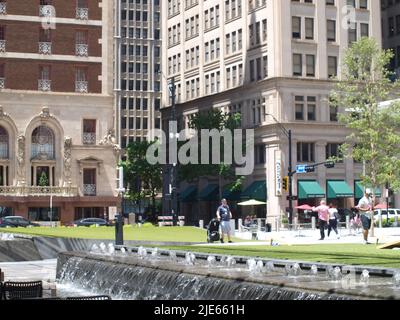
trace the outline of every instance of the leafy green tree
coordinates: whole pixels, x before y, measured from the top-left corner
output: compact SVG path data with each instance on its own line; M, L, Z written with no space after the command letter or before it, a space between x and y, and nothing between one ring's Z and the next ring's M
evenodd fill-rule
M391 81L392 74L387 67L394 54L389 50L382 50L374 38L362 38L348 49L344 57L344 63L341 77L330 96L331 103L343 109L339 116L339 121L345 125L350 131L346 142L341 149L343 156L352 158L356 161L364 163L365 173L361 176L362 184L372 188L374 198L375 200L375 188L388 184L392 190L400 190L400 104L395 102L382 107L381 102L392 100L398 97L400 86L398 81Z
M126 160L120 164L124 167L124 179L129 186L129 191L128 198L134 201L140 201L147 198L150 198L153 217L154 217L156 206L156 196L162 187L162 168L160 164L149 164L146 158L147 149L153 144L158 142L140 141L142 142L135 142L128 145L127 150L127 156Z
M199 164L190 164L183 166L179 166L179 179L191 182L197 181L198 182L200 178L210 176L218 176L219 180L219 197L222 197L222 181L223 179L235 181L230 186L230 191L235 191L240 189L243 178L235 175L235 164L227 164L222 161L220 164L201 164L201 150L199 150ZM241 123L241 117L240 113L231 114L225 113L221 110L217 109L210 109L210 110L199 112L190 116L189 119L189 128L196 130L196 132L200 133L202 129L207 129L209 130L216 129L220 131L225 130L231 131L233 137L233 130L239 128ZM224 153L224 143L220 142L220 150L221 158ZM201 138L199 133L199 146L202 144Z
M49 186L49 182L47 176L45 172L42 172L42 173L39 179L39 186L42 187Z

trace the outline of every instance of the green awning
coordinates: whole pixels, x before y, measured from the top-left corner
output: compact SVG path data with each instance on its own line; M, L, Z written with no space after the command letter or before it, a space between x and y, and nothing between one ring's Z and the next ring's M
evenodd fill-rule
M233 191L229 190L229 186L224 188L223 195L222 197L228 200L233 201L240 201L241 199L241 191Z
M342 180L343 181L327 181L327 190L328 194L327 198L329 199L342 198L350 198L354 197L354 194L350 187L346 182Z
M267 191L266 182L265 180L263 181L255 181L242 192L241 199L244 200L249 199L253 199L261 201L267 201Z
M194 202L196 201L197 187L195 186L188 186L184 191L180 193L179 198L180 201L186 203Z
M201 191L199 195L199 199L203 201L218 201L219 195L219 186L216 184L209 184Z
M364 195L364 187L361 183L361 181L356 181L355 184L355 198L357 199L361 199ZM376 187L375 192L376 197L380 198L382 195L382 193L380 189L381 188L377 188Z
M318 183L317 181L299 181L298 184L298 199L320 198L325 198L325 193L324 191Z

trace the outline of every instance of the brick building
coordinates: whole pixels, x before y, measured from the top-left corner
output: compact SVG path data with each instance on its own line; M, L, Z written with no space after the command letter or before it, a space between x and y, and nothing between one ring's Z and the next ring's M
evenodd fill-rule
M113 92L113 12L112 1L88 0L9 0L0 2L0 194L1 215L16 214L38 221L58 220L64 223L83 217L103 217L114 211L119 199L115 191L116 169L119 150L114 133Z

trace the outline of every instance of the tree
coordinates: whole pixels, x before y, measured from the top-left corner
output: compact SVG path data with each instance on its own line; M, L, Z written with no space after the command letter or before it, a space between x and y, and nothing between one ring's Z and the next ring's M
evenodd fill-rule
M201 177L212 176L218 176L219 180L219 197L222 198L222 179L235 180L231 185L230 183L230 191L235 191L241 188L241 182L243 181L243 177L237 177L235 174L235 164L229 164L222 162L219 164L201 164L201 153L199 150L199 164L190 164L179 167L179 177L181 180L194 181L198 182ZM189 119L189 128L194 130L199 133L203 129L207 129L209 130L216 129L220 131L225 130L230 130L233 134L234 129L240 128L241 118L241 113L229 114L217 109L210 109L210 110L199 112L190 116ZM220 142L220 154L224 155L224 144ZM199 136L199 145L201 145L201 139Z
M365 165L365 173L361 176L362 184L372 188L373 194L375 200L375 189L387 183L394 190L400 190L400 104L394 102L382 108L381 102L396 98L399 93L400 86L398 81L391 81L392 73L387 68L394 54L389 50L382 50L374 38L362 38L348 49L344 57L344 63L341 78L337 83L336 87L330 95L330 99L333 104L346 110L339 115L339 121L345 125L351 132L341 150L344 157L349 157Z
M151 201L152 215L155 216L156 202L156 196L158 192L162 187L162 169L160 164L151 165L146 158L147 149L153 144L158 142L155 141L151 142L145 141L135 142L128 145L127 150L127 160L121 163L124 168L125 181L130 186L129 191L129 198L134 201L140 201L150 196Z
M45 172L42 172L42 173L39 179L39 186L42 187L49 186L49 182L47 176Z

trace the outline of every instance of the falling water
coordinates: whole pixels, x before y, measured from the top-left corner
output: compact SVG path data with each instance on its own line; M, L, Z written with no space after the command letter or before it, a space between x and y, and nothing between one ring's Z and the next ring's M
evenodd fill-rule
M370 279L369 272L368 270L363 270L363 271L360 278L360 282L364 284L368 284L369 282L369 277Z
M393 281L396 286L400 286L400 272L398 271L396 271L393 276Z
M214 267L216 263L216 259L215 256L208 256L207 261L208 266L210 267Z
M310 271L311 275L316 276L317 276L318 272L318 267L316 265L312 265Z

